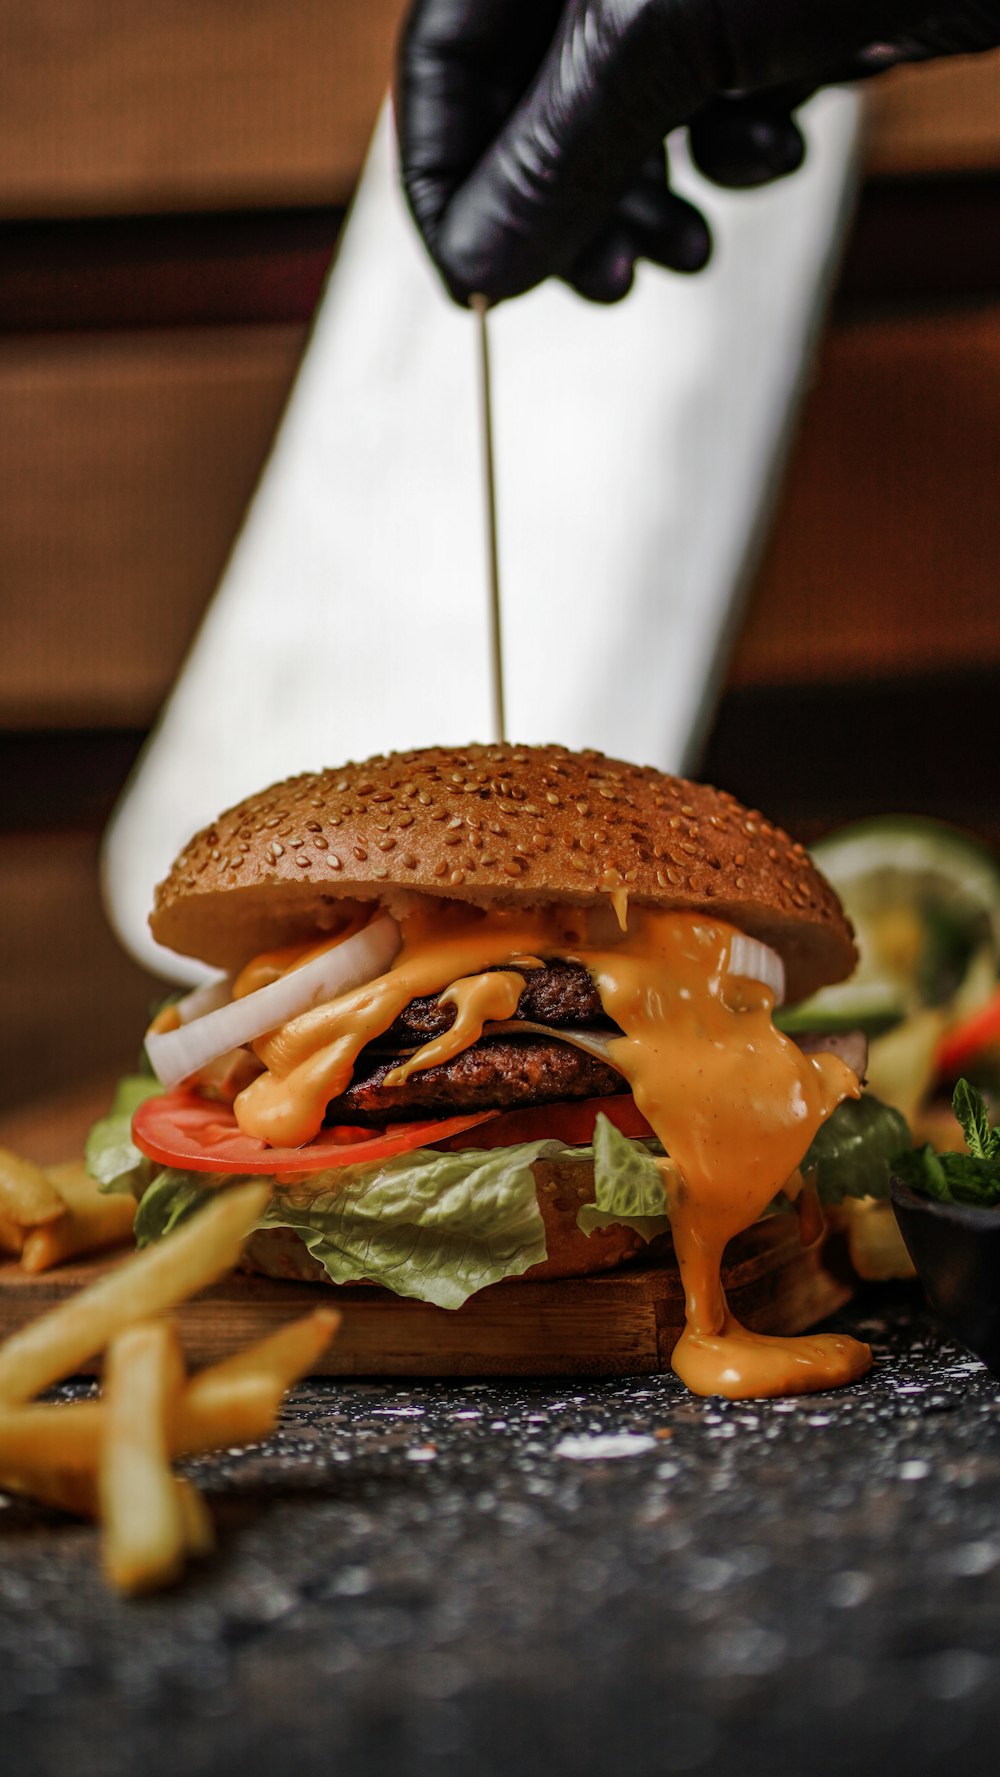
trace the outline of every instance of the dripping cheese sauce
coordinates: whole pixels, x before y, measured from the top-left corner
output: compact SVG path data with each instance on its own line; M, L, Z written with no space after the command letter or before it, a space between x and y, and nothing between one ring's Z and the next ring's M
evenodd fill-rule
M832 1054L805 1055L772 1024L773 994L765 985L730 974L727 961L735 928L704 916L642 908L616 909L624 934L599 932L585 908L479 912L453 904L428 904L404 923L402 948L392 968L378 980L301 1014L253 1045L265 1070L239 1094L233 1107L241 1130L274 1146L300 1146L318 1134L328 1102L345 1091L362 1048L386 1031L414 997L438 994L457 1006L454 1024L394 1070L396 1081L449 1058L479 1038L486 1023L511 1017L525 980L521 973L490 973L502 965L529 968L545 957L575 961L588 969L606 1012L624 1034L609 1043L609 1056L628 1082L637 1105L670 1157L662 1164L673 1242L685 1293L686 1323L671 1360L674 1370L693 1392L743 1398L811 1392L854 1380L870 1368L870 1348L845 1336L775 1337L752 1333L734 1321L720 1279L726 1243L755 1222L794 1174L817 1130L843 1099L860 1095L857 1076ZM239 982L242 991L305 959L305 946L255 959Z

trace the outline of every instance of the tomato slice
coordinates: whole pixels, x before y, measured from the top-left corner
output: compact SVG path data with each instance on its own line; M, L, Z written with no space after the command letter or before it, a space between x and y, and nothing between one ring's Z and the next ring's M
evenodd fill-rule
M274 1148L241 1132L230 1107L206 1099L189 1090L180 1088L146 1100L133 1115L132 1136L137 1149L157 1163L186 1171L281 1176L298 1175L384 1159L458 1135L497 1116L496 1112L486 1111L460 1117L396 1124L381 1130L351 1126L324 1127L313 1141L301 1148Z
M604 1114L614 1126L628 1137L653 1138L655 1133L636 1106L631 1094L620 1094L575 1101L566 1101L496 1114L487 1129L477 1130L474 1135L458 1132L448 1138L435 1138L433 1145L452 1150L468 1147L492 1148L549 1138L561 1141L568 1146L585 1146L591 1142L598 1114Z

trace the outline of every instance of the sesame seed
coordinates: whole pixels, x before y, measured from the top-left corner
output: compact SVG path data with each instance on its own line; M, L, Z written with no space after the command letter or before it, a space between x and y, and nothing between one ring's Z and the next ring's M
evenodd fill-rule
M305 854L301 854L295 859L297 866L301 869L310 869L312 862L312 858Z
M353 854L357 860L363 862L367 860L368 856L367 850L363 846L357 845L353 847Z
M456 869L450 872L449 877L450 883L456 886L461 885L465 880L465 872L460 869Z
M695 813L694 807L687 803L681 803L681 814L688 817L693 817Z
M410 869L416 868L417 860L415 856L411 853L404 853L400 859L400 863L403 868Z
M341 868L341 860L336 853L330 853L326 861L328 865L332 870L336 871Z
M396 846L396 840L391 837L384 837L378 841L378 847L384 853L391 851Z
M441 877L448 873L448 862L442 858L437 861L433 868L433 875L436 877Z

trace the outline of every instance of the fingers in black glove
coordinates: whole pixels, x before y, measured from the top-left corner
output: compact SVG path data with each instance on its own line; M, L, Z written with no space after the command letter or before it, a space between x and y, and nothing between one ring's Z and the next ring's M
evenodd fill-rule
M662 147L651 155L613 210L609 222L579 254L565 274L566 280L592 302L611 303L622 299L633 286L635 261L643 257L680 273L701 271L711 254L711 233L701 212L669 189L667 157Z

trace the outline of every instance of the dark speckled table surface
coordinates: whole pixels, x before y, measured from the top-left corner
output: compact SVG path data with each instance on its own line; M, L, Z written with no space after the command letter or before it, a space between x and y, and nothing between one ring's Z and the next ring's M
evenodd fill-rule
M0 1766L5 1774L218 1777L259 1772L525 1777L559 1768L575 1772L906 1773L995 1772L1000 1764L1000 1382L935 1331L911 1290L871 1291L837 1321L874 1343L877 1368L867 1381L839 1394L744 1405L692 1400L672 1377L576 1383L313 1385L295 1394L276 1438L253 1450L191 1465L210 1495L220 1528L220 1551L173 1593L129 1604L108 1596L96 1568L94 1531L8 1501L0 1508Z

